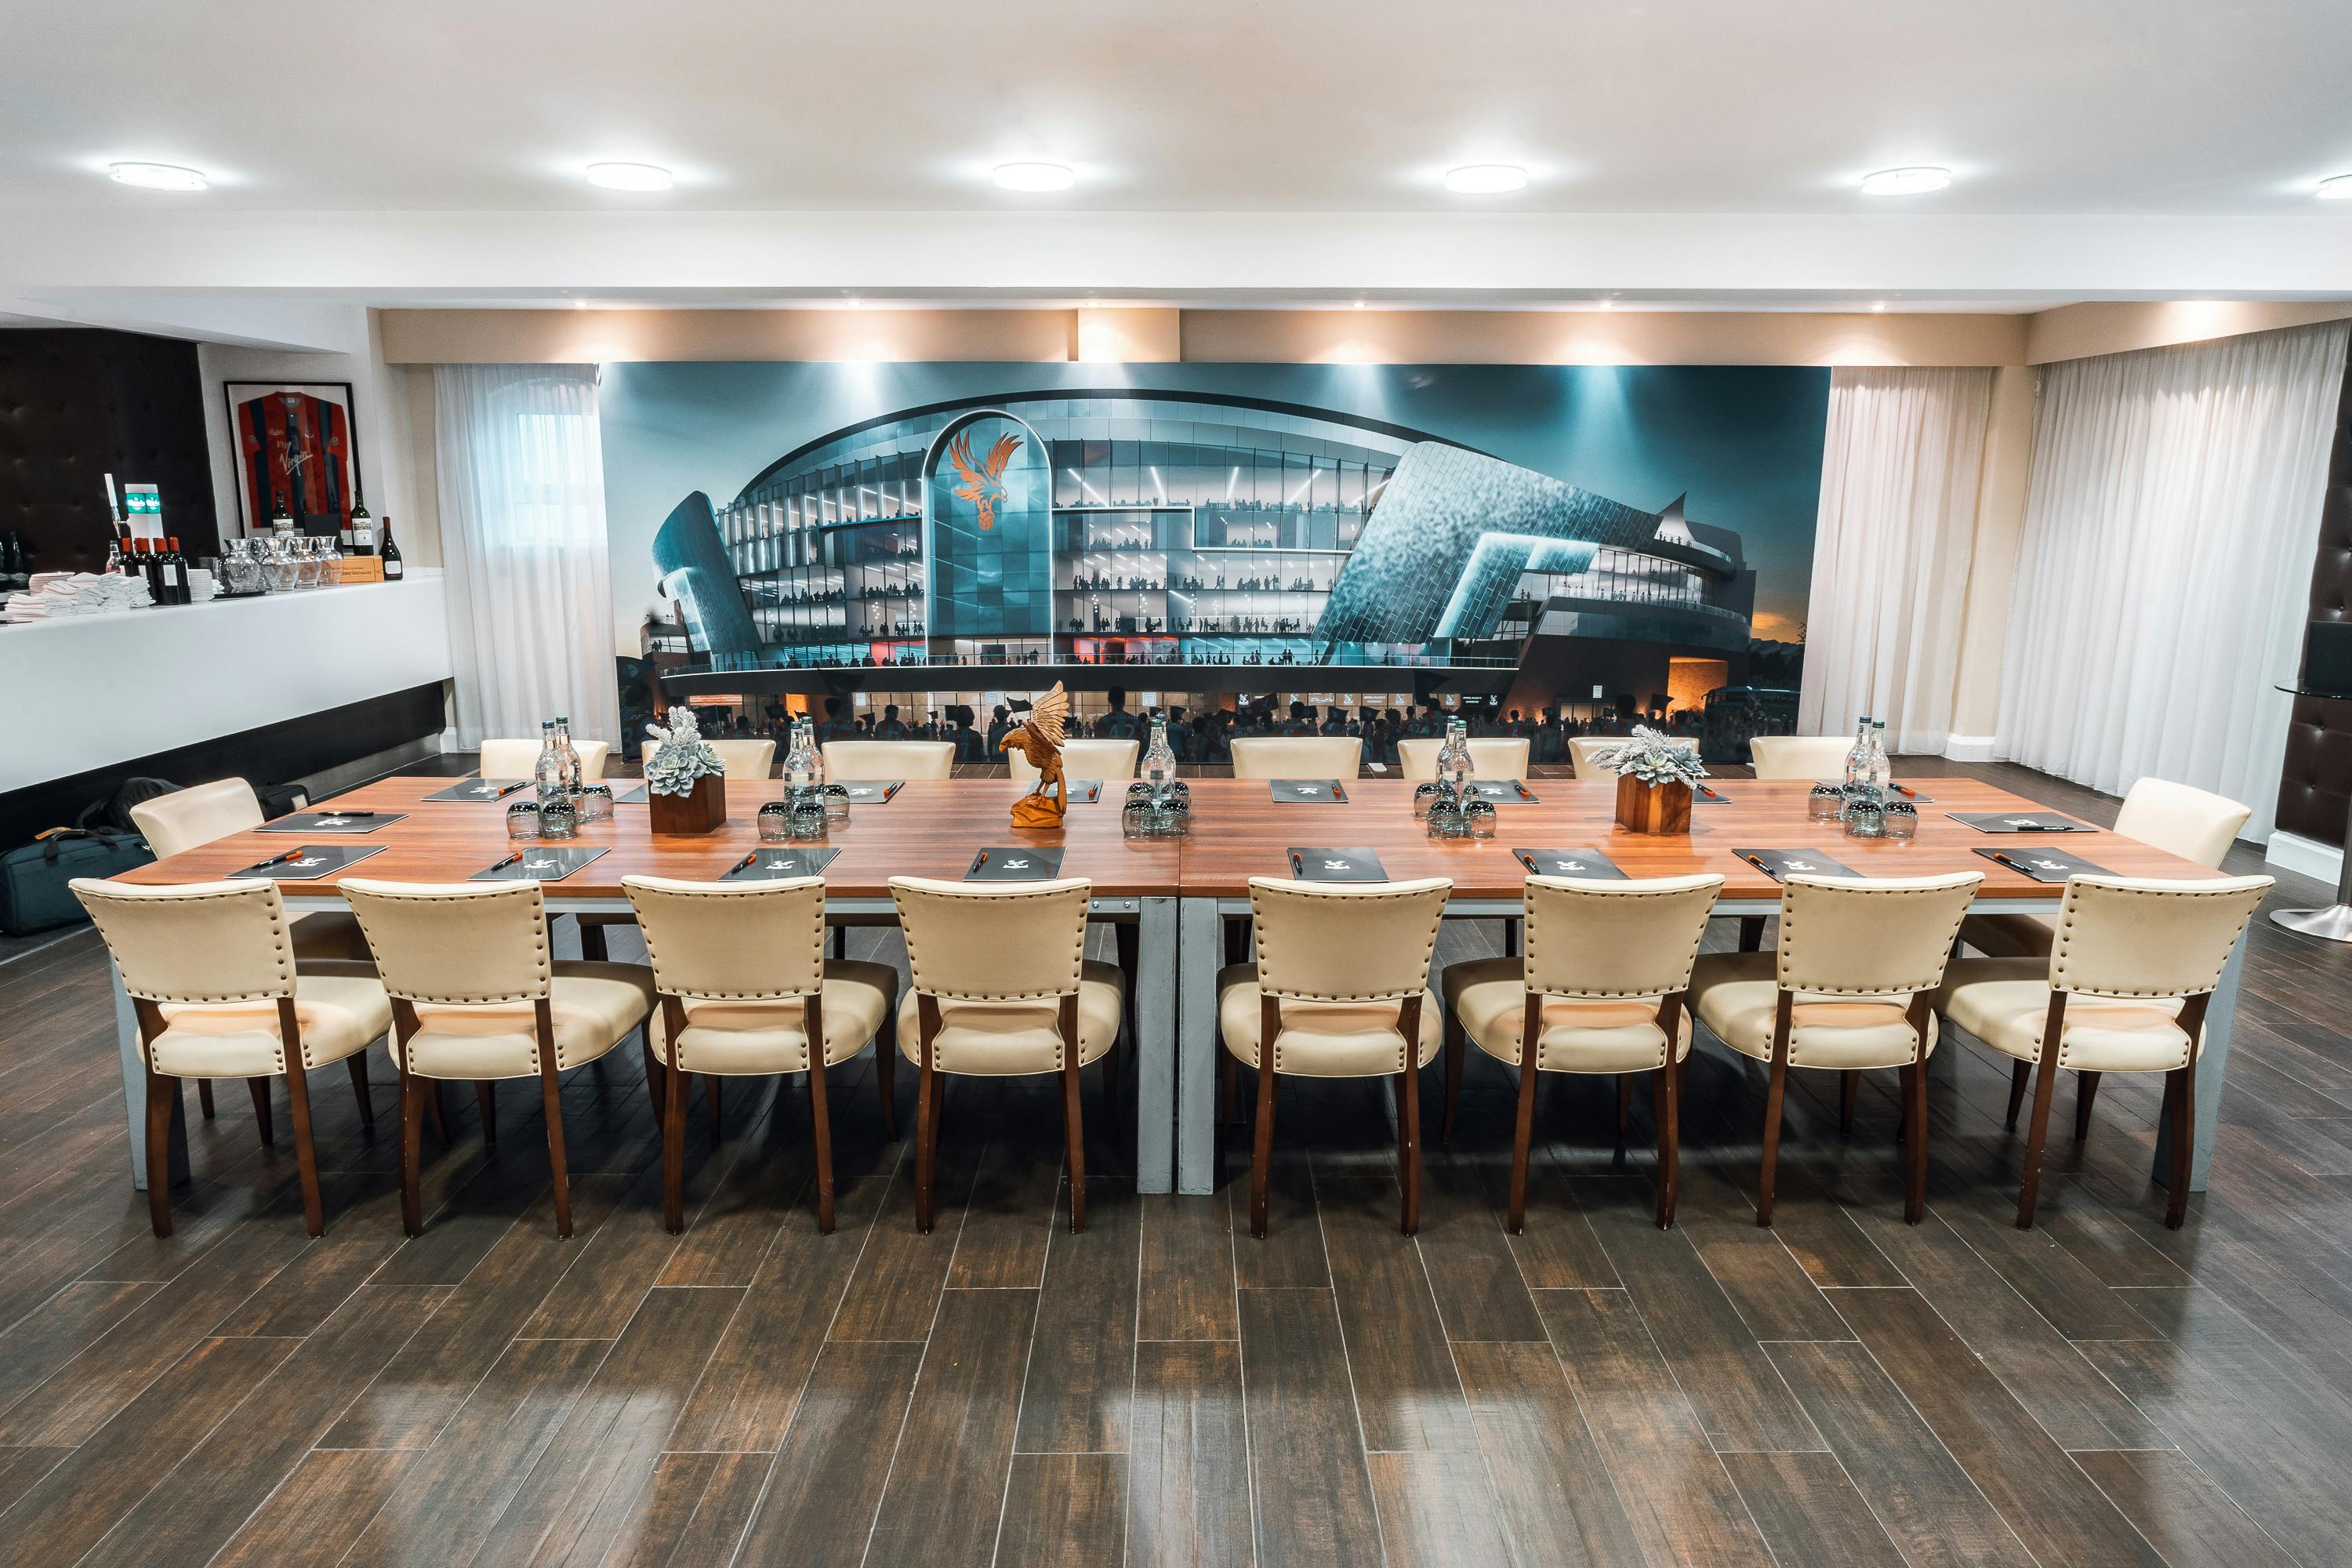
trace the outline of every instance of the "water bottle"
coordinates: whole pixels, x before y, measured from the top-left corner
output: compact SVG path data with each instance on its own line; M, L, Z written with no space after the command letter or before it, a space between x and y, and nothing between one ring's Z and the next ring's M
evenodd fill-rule
M557 744L555 721L546 720L542 724L542 747L533 770L536 800L543 825L551 820L569 820L571 814L571 796L565 765Z
M568 716L560 716L553 721L555 747L562 763L563 782L570 795L576 796L580 791L583 781L582 762L570 739Z
M1150 743L1142 760L1143 775L1150 787L1150 797L1155 807L1164 807L1171 794L1171 786L1176 778L1176 761L1167 737L1167 723L1165 718L1153 718Z
M1457 805L1468 795L1473 773L1473 764L1467 743L1467 729L1465 721L1456 718L1448 721L1446 738L1436 762L1437 782L1444 786L1448 786Z
M1869 771L1869 741L1872 721L1866 714L1859 720L1855 739L1845 758L1842 785L1842 798L1847 802L1858 798L1867 783Z
M1883 805L1891 794L1891 760L1885 747L1885 722L1882 720L1874 721L1871 735L1869 782L1873 797Z
M821 757L814 742L809 721L804 718L794 721L792 743L785 760L783 774L788 797L803 790L820 789L824 781Z

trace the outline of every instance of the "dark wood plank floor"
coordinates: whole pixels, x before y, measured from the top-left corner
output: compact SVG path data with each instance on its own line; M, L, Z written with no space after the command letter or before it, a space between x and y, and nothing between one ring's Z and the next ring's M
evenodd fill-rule
M909 1162L882 1133L868 1058L835 1071L839 1228L814 1234L803 1089L730 1085L719 1137L688 1118L689 1234L659 1229L656 1131L631 1050L565 1086L578 1237L553 1238L535 1093L506 1091L498 1150L485 1150L470 1096L449 1095L450 1145L427 1144L425 1236L401 1239L387 1134L365 1135L340 1080L317 1092L330 1234L305 1240L289 1153L262 1151L244 1093L191 1129L196 1184L175 1196L178 1234L157 1242L127 1181L110 1001L95 937L78 934L0 965L0 1557L7 1564L2339 1564L2352 1551L2352 956L2259 926L2250 959L2213 1185L2174 1235L2147 1182L2158 1089L2110 1077L2085 1144L2058 1138L2036 1233L2008 1228L2020 1142L2001 1127L2008 1069L1957 1034L1932 1069L1933 1201L1924 1226L1901 1226L1893 1080L1868 1083L1853 1135L1837 1134L1835 1086L1797 1075L1774 1233L1748 1224L1762 1078L1754 1065L1707 1053L1690 1078L1681 1227L1651 1229L1648 1094L1634 1095L1634 1152L1619 1163L1607 1082L1546 1083L1528 1234L1499 1228L1510 1079L1475 1054L1456 1144L1432 1156L1422 1237L1397 1236L1392 1111L1374 1084L1285 1084L1272 1237L1250 1241L1230 1199L1142 1197L1090 1081L1091 1228L1070 1237L1052 1085L963 1081L949 1091L937 1233L913 1233ZM2114 803L2010 769L1979 769L2058 805L2107 818ZM1442 959L1499 952L1497 927L1449 925ZM895 936L858 931L855 950L895 960Z

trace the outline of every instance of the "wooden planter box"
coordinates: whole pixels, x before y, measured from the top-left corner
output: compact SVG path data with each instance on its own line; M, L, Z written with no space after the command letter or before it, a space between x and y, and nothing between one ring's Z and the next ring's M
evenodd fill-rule
M651 832L657 836L697 836L712 832L727 821L723 777L707 776L697 781L693 793L684 797L659 793L648 788Z
M1629 832L1650 835L1688 835L1693 792L1689 784L1679 782L1653 785L1629 774L1619 776L1614 821Z

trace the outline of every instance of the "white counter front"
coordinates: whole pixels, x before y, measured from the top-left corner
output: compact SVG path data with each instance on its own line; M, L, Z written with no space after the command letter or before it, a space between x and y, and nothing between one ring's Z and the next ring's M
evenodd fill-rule
M0 691L5 691L9 737L0 750L1 793L449 679L453 669L441 574L413 568L406 580L0 626Z

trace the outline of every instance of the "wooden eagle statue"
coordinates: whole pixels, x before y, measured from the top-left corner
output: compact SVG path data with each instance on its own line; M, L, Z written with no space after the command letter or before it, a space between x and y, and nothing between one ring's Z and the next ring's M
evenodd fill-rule
M1062 826L1066 805L1067 784L1062 761L1065 724L1071 702L1060 682L1034 703L1028 720L1006 735L999 749L1018 752L1038 771L1039 778L1031 791L1013 803L1013 826L1051 828Z

